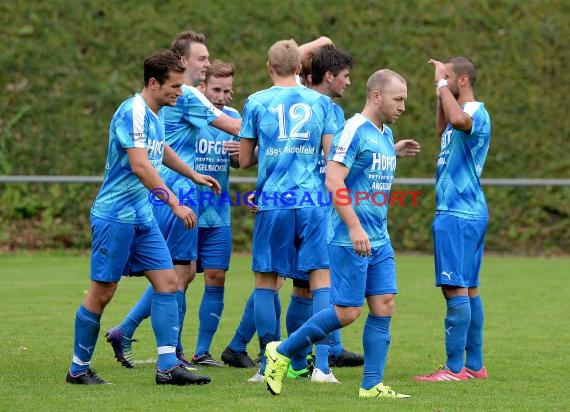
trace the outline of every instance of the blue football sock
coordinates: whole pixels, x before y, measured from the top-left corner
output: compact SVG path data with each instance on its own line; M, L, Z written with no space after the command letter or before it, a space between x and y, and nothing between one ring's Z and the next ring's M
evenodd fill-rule
M245 352L248 344L251 340L256 331L254 317L254 292L252 292L244 308L241 320L232 340L228 346L231 349L237 352Z
M467 336L471 315L471 310L468 296L455 296L447 299L447 315L445 319L445 341L447 357L446 365L448 369L455 373L460 372L463 367Z
M389 347L391 338L389 329L390 329L391 316L377 316L370 313L366 320L363 331L364 364L363 369L363 375L361 387L364 389L369 389L382 382Z
M154 291L152 286L150 284L143 294L132 308L123 321L119 326L122 335L128 338L132 338L137 328L143 320L149 317L151 313L151 306L152 296Z
M199 310L199 319L200 323L195 354L199 356L209 353L212 340L214 335L218 328L224 307L224 286L211 286L205 285L205 288L201 303Z
M330 333L330 352L329 354L334 356L338 356L342 354L344 350L344 348L341 341L341 329L339 329Z
M255 288L254 293L254 314L255 324L260 346L260 350L262 362L260 368L261 372L264 372L266 363L264 353L266 344L277 339L275 335L276 329L275 296L276 292L272 289L262 288Z
M291 295L291 297L286 316L286 325L288 336L289 336L302 326L312 315L313 307L312 300L301 296ZM307 346L306 350L295 354L291 358L291 367L297 371L307 367L307 362L306 357L313 347Z
M290 358L293 355L304 349L308 344L311 345L323 339L331 332L342 327L334 308L329 305L330 307L315 314L300 328L278 346L278 352Z
M91 361L96 344L100 327L100 323L101 315L91 312L81 305L76 312L73 357L70 369L70 374L75 375L82 374L89 369Z
M480 295L470 299L471 318L467 334L466 353L466 367L474 371L479 371L484 366L482 349L483 345L483 334L484 314L482 302Z
M328 360L329 354L330 336L327 336L315 345L315 367L321 370L325 374L329 374L330 372ZM313 299L313 314L314 314L331 307L330 297L331 287L324 287L326 288L321 288L311 291Z
M154 292L152 298L151 317L151 321L157 345L158 357L157 368L162 371L167 371L179 364L178 360L175 353L179 332L179 327L178 306L176 292L166 293Z
M280 297L278 292L276 292L274 296L275 317L276 317L275 323L275 327L274 340L278 340L277 341L281 340L281 313L282 311Z
M178 313L179 327L177 343L176 347L176 351L180 353L184 352L182 341L183 330L183 326L186 312L186 294L184 290L178 290L176 293L176 297L178 308Z

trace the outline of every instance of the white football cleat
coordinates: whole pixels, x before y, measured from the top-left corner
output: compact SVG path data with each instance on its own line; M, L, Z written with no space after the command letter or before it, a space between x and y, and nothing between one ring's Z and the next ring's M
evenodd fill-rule
M258 370L255 375L247 380L247 382L252 383L264 383L265 381L264 375L261 374L259 370Z
M327 374L323 373L320 369L316 368L315 368L312 373L311 380L312 382L321 383L335 383L340 384L341 382L337 380L331 370L329 374Z

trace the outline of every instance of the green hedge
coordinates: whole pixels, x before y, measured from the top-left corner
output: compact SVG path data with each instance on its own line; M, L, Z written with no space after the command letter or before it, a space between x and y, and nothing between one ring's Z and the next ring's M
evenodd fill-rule
M235 107L240 110L248 94L270 85L265 66L267 48L276 40L293 37L300 43L324 34L353 55L357 63L351 74L352 85L341 102L348 117L362 108L366 78L380 67L390 67L407 77L409 92L406 113L394 127L397 138L412 136L421 141L424 150L417 159L404 159L398 166L398 177L433 177L440 140L434 135L434 103L433 70L426 60L460 54L471 56L480 70L475 95L486 103L493 120L493 136L484 177L569 178L570 123L565 95L570 88L567 18L570 14L570 2L560 0L440 2L424 1L387 2L373 1L291 1L207 2L56 0L49 2L31 0L23 3L5 2L0 5L0 91L0 174L64 174L101 175L105 162L109 122L118 104L142 86L142 60L152 51L167 47L173 35L188 28L206 33L211 56L234 62L238 69L235 84ZM0 246L4 248L23 247L85 247L89 245L88 213L98 185L59 184L43 185L0 184ZM491 215L487 244L490 250L520 253L567 253L569 249L569 217L570 194L568 188L523 188L491 187L486 189ZM391 232L397 249L430 251L430 224L433 211L433 188L422 187L421 205L415 208L393 208L390 213ZM248 249L252 225L245 208L234 208L235 248Z

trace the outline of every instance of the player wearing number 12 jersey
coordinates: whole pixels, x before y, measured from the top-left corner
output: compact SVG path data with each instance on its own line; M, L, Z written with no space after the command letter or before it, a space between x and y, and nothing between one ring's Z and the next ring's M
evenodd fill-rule
M242 114L241 142L239 159L241 168L251 167L258 161L258 175L256 194L259 210L255 218L252 253L253 259L252 268L255 274L254 306L256 327L262 353L266 344L276 339L276 320L273 303L276 292L278 273L290 277L300 272L308 273L312 288L331 286L327 270L329 266L326 250L326 230L323 226L324 214L328 209L318 206L327 200L318 171L318 161L322 147L327 155L332 135L337 129L331 99L319 93L297 84L295 76L300 71L300 57L297 45L293 40L282 40L270 47L268 54L268 69L274 84L271 88L257 92L247 99ZM265 367L265 357L262 356L261 374ZM258 160L255 156L256 145L258 150Z

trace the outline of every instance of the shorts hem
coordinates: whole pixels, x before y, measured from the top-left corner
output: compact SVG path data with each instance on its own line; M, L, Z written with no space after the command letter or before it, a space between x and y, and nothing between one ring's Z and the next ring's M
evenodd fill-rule
M205 269L206 270L213 269L220 270L229 271L229 266L227 267L214 267L216 266L208 267L203 267L203 266L199 268L201 270L197 270L197 273L203 273Z
M286 278L294 280L309 281L309 275L307 274L301 274L297 273L291 274L280 273L280 276L282 276Z
M365 302L363 299L363 301L358 303L358 304L354 302L350 303L342 302L331 302L332 305L344 307L364 307Z
M365 297L376 296L381 295L394 294L394 295L398 294L398 290L390 289L385 290L373 291L366 294Z
M196 258L192 259L172 259L173 266L174 265L190 265L191 263L196 261Z
M307 272L307 273L314 270L321 270L323 269L330 270L330 265L328 264L323 264L323 266L317 267L313 267L309 269L303 267L296 269L299 271L303 272Z
M435 287L439 287L446 286L460 288L470 288L479 287L479 285L470 285L472 286L465 285L461 285L446 283L437 283L436 281Z
M280 269L270 268L269 269L265 268L261 269L252 267L252 271L254 272L265 273L276 273L280 275L281 276L287 277L290 275L285 274L285 272L284 271Z

